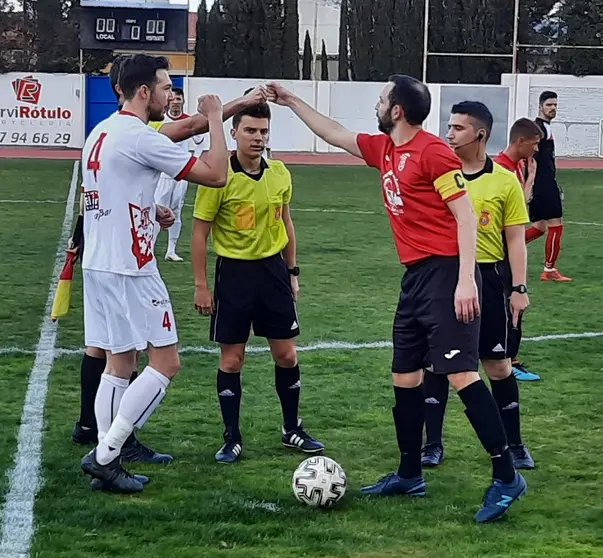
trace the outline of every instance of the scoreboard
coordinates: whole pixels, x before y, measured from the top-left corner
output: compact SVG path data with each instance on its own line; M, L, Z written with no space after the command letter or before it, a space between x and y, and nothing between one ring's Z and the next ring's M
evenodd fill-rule
M80 49L87 49L159 51L178 52L186 52L188 48L188 10L186 5L163 2L143 2L139 0L124 1L108 0L81 0L80 17Z

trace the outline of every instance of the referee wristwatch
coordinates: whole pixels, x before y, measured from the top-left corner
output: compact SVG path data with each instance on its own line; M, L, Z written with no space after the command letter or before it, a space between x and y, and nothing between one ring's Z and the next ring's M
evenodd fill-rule
M520 285L512 286L511 292L516 292L521 294L525 294L529 291L528 290L526 286L527 285L521 284Z
M290 268L288 270L290 276L299 277L300 273L300 269L298 266L294 266L296 267Z

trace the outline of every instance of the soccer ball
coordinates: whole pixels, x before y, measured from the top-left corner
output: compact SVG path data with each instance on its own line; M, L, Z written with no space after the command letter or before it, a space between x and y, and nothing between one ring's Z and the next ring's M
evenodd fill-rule
M295 497L301 502L310 506L328 508L333 506L343 498L347 487L347 477L340 465L330 458L322 456L315 456L307 459L300 464L293 474L292 486Z

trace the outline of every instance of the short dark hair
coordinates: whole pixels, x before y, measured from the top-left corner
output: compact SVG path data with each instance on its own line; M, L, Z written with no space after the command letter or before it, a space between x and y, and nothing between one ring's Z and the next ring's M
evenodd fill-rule
M244 115L245 116L249 116L255 118L262 118L270 120L271 118L271 111L270 106L266 103L261 103L242 110L233 116L233 128L237 129Z
M184 99L184 92L183 88L177 87L173 87L172 90L173 94L176 95L182 96Z
M510 142L512 143L521 138L530 139L537 137L542 138L543 136L541 129L535 122L527 118L520 118L512 124L510 131Z
M131 100L140 86L144 85L153 88L157 82L157 71L162 70L169 70L170 66L167 58L163 56L152 56L145 54L134 54L125 59L122 63L119 74L118 82L126 100Z
M490 136L493 124L493 116L491 112L484 103L477 101L463 101L452 106L451 114L458 114L467 115L479 122L480 126L486 130L486 139Z
M558 97L557 93L552 91L545 91L540 94L539 99L539 105L541 105L550 99L557 99Z
M389 77L389 81L394 85L389 94L390 107L399 106L404 110L404 117L407 123L414 126L422 124L429 114L431 107L431 95L427 86L419 80L407 75L396 74Z
M110 83L112 89L115 95L117 100L119 101L119 94L116 89L119 81L119 76L121 69L121 67L125 59L126 59L131 55L125 54L121 54L114 59L111 66L109 73Z

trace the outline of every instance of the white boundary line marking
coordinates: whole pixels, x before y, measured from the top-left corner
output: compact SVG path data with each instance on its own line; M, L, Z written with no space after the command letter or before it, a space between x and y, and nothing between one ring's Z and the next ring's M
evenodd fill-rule
M293 207L292 212L321 213L352 214L353 215L385 215L385 212L365 210L352 210L333 208L297 208ZM0 204L63 204L63 200L36 200L0 199ZM593 222L587 222L565 221L566 224L581 226L588 226L603 227L603 223ZM186 207L194 207L194 204L185 204Z
M72 228L73 214L78 182L79 161L74 161L72 177L66 204L65 213L56 253L54 266L41 326L39 340L35 350L35 358L29 379L18 436L18 447L13 467L8 474L9 478L9 487L2 515L2 537L0 543L0 558L25 558L29 556L34 529L34 511L35 497L42 483L40 471L42 454L42 434L44 418L44 409L48 386L48 379L56 354L55 349L58 323L51 321L50 314L56 288L65 258L64 251Z
M300 345L296 348L300 352L307 352L323 350L350 351L392 348L392 341L361 342L324 341ZM522 338L522 342L544 342L558 340L587 339L603 337L603 331L599 332L589 332L553 334ZM185 346L180 349L180 354L219 354L219 347L195 346ZM14 346L15 347L0 347L0 355L20 355L37 354L37 350L26 349ZM68 356L80 355L84 353L84 348L56 348L51 349L56 358ZM252 354L260 354L269 352L269 346L248 346L246 352Z

